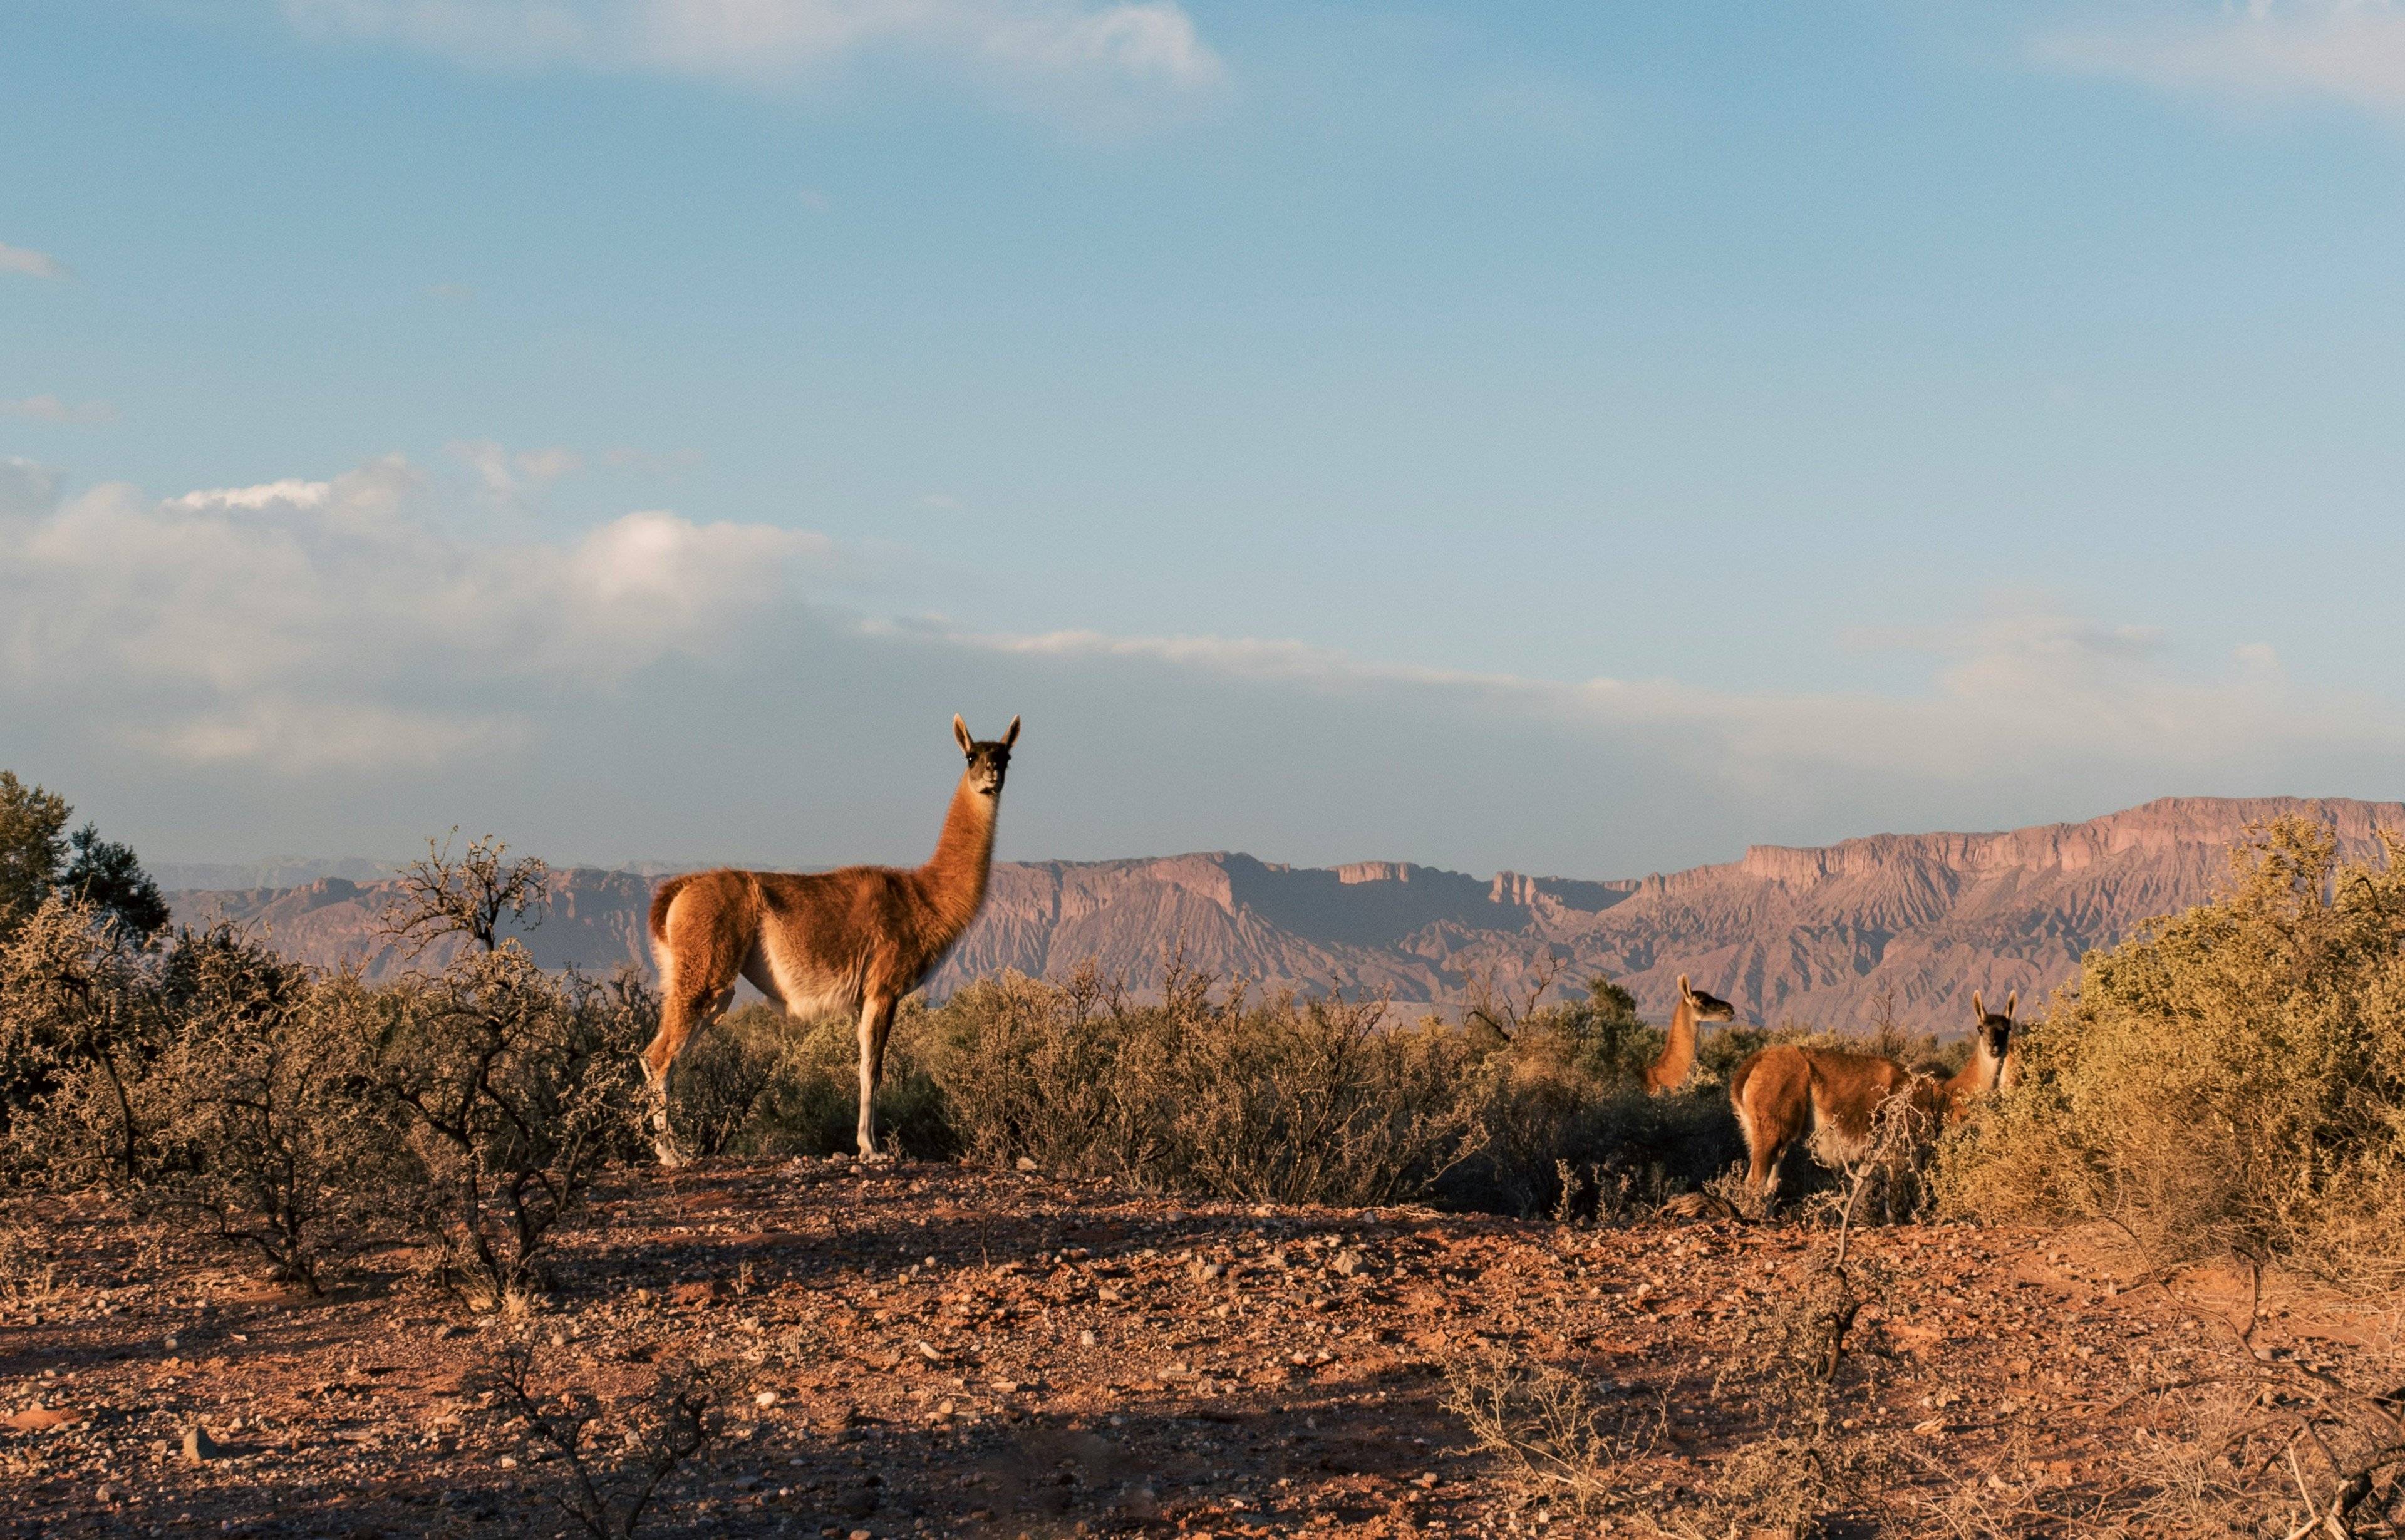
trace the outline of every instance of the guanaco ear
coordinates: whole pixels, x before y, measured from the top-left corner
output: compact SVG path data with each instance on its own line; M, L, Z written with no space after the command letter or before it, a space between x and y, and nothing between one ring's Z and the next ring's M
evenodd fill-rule
M1683 973L1678 976L1678 983L1681 994L1683 1000L1691 1001L1695 998L1690 983L1689 976Z
M2009 993L2004 1010L2004 1014L2008 1020L2014 1017L2016 1013L2018 994L2017 988Z
M1015 715L1009 724L1002 741L1005 747L1008 748L1014 745L1020 733L1020 720Z
M973 751L973 740L962 716L956 713L952 723L955 738L964 755Z
M1972 1001L1974 1009L1975 1020L1983 1023L1987 1015L1980 991L1975 988Z

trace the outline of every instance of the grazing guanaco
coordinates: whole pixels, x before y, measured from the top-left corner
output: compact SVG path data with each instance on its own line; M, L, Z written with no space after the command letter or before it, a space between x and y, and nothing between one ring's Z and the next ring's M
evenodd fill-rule
M1674 1011L1662 1053L1644 1071L1644 1085L1649 1094L1660 1095L1682 1087L1691 1076L1697 1058L1697 1028L1700 1021L1726 1021L1735 1019L1735 1006L1723 999L1692 988L1688 975L1681 973L1678 979L1681 999Z
M662 980L662 1026L643 1055L656 1148L664 1165L683 1164L666 1110L668 1074L688 1041L725 1011L739 975L800 1021L838 1012L858 1016L858 1150L862 1159L879 1160L872 1110L895 1008L937 965L976 917L986 895L999 800L1020 722L1016 716L999 741L976 741L956 714L952 732L966 762L932 858L917 869L859 866L807 875L723 869L670 878L657 889L650 912L650 932Z
M1959 1072L1944 1080L1908 1071L1893 1060L1871 1054L1783 1044L1759 1050L1740 1063L1731 1080L1731 1099L1749 1154L1748 1184L1765 1194L1775 1186L1779 1160L1792 1142L1809 1133L1837 1159L1855 1160L1870 1145L1876 1114L1892 1098L1902 1095L1929 1121L1959 1122L1975 1099L1997 1088L2008 1050L2018 991L2008 997L2004 1014L1988 1013L1977 991L1972 1000L1976 1022L1971 1057Z

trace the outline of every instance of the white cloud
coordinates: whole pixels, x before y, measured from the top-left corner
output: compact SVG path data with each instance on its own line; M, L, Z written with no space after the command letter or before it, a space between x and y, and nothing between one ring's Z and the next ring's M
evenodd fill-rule
M2315 695L2290 683L2268 646L2236 648L2227 672L2189 675L2173 666L2163 637L2148 627L2102 624L2027 600L1997 600L1958 633L1890 636L1879 643L1937 653L1940 666L1920 694L1728 693L1670 680L1568 680L1385 664L1291 640L1210 637L1115 637L1087 630L1025 635L979 634L933 623L877 627L883 634L1047 659L1131 661L1329 693L1408 691L1484 714L1539 721L1611 739L1639 738L1731 784L1761 790L1797 771L1891 775L1955 782L2056 773L2104 763L2148 766L2169 777L2257 763L2269 745L2286 754L2405 751L2405 716L2389 704Z
M560 478L583 468L583 458L571 450L560 446L512 452L493 441L461 441L445 445L446 452L469 466L475 473L488 496L498 502L518 504L539 494Z
M513 713L472 704L487 693L602 688L666 658L721 651L734 623L777 598L794 564L825 553L823 538L760 525L695 523L668 511L636 511L564 542L475 541L448 532L415 469L393 455L329 481L288 480L152 500L123 485L105 486L0 524L0 688L123 704L109 731L125 742L195 763L249 761L291 770L380 761L406 764L523 736ZM429 708L426 698L466 703Z
M789 80L873 50L901 49L1021 77L1107 80L1187 91L1217 82L1222 66L1177 0L281 0L290 21L314 33L410 46L485 67L527 68L561 64L601 70L641 70L763 84Z
M115 422L117 414L115 408L105 401L89 401L79 404L70 404L52 395L38 395L31 397L0 400L0 415L10 415L55 425L95 425Z
M44 252L0 244L0 273L15 273L43 279L55 279L69 276L69 271L54 258Z
M2243 7L2198 7L2178 20L2140 24L2118 23L2056 33L2039 40L2039 57L2060 67L2134 78L2164 88L2246 100L2329 98L2385 115L2405 113L2405 9L2390 0L2253 0Z

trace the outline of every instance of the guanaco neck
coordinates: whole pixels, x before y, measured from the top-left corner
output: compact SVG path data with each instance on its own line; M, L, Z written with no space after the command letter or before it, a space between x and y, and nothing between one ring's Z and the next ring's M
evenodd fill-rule
M1685 1083L1696 1059L1697 1014L1693 1002L1682 997L1674 1010L1663 1053L1651 1069L1649 1080L1658 1089L1675 1089Z
M2002 1057L1990 1050L1983 1030L1976 1037L1972 1056L1962 1068L1945 1082L1943 1087L1948 1111L1960 1113L1972 1099L1986 1096L1996 1088L2003 1065Z
M917 873L939 938L947 945L965 930L977 913L985 894L992 855L998 796L983 796L972 789L965 775L953 794L934 855Z

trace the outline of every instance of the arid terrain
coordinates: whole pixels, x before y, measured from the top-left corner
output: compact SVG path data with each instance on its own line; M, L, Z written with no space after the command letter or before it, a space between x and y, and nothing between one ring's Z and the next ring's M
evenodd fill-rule
M2143 920L2208 901L2228 874L2228 851L2251 824L2299 813L2330 828L2348 860L2373 859L2379 827L2405 828L2405 805L2331 799L2168 798L2099 819L1992 833L1882 834L1816 849L1754 846L1737 861L1607 882L1500 873L1489 878L1384 861L1310 870L1225 852L1097 862L996 862L983 913L927 987L935 999L1005 970L1060 979L1089 960L1146 986L1174 946L1194 968L1267 987L1388 995L1402 1007L1460 1005L1481 983L1511 994L1549 972L1572 991L1603 973L1631 990L1642 1011L1663 1016L1675 1005L1679 973L1737 1003L1747 1021L1857 1028L1890 1008L1916 1029L1964 1030L1971 990L2036 999L2074 973L2085 952L2119 942ZM390 885L331 876L289 888L174 893L179 922L232 919L257 928L288 954L322 968L354 963L377 979L406 964L379 926ZM654 877L586 868L554 873L545 919L523 939L539 962L604 973L623 963L651 966L643 928Z
M1340 1211L1175 1201L1026 1172L803 1160L621 1173L565 1250L549 1302L514 1321L473 1316L407 1275L402 1253L370 1255L322 1299L261 1285L247 1262L84 1198L12 1197L5 1212L8 1294L0 1307L0 1530L7 1534L564 1534L565 1463L510 1416L486 1372L505 1339L531 1342L536 1397L577 1387L626 1404L598 1417L588 1463L606 1477L627 1419L680 1365L712 1364L724 1429L667 1483L641 1533L820 1535L1778 1533L1782 1488L1761 1472L1797 1424L1762 1325L1802 1297L1836 1240L1828 1226L1650 1220L1602 1227L1399 1210ZM2103 1237L1937 1225L1857 1230L1852 1263L1864 1294L1805 1466L1833 1533L1989 1535L2175 1533L2179 1482L2239 1481L2246 1439L2215 1420L2248 1417L2271 1429L2322 1372L2384 1390L2398 1375L2393 1320L2273 1289L2243 1351L2250 1287L2227 1272L2142 1276ZM1497 1363L1563 1369L1588 1393L1600 1476L1583 1493L1523 1478L1447 1405L1449 1383Z

